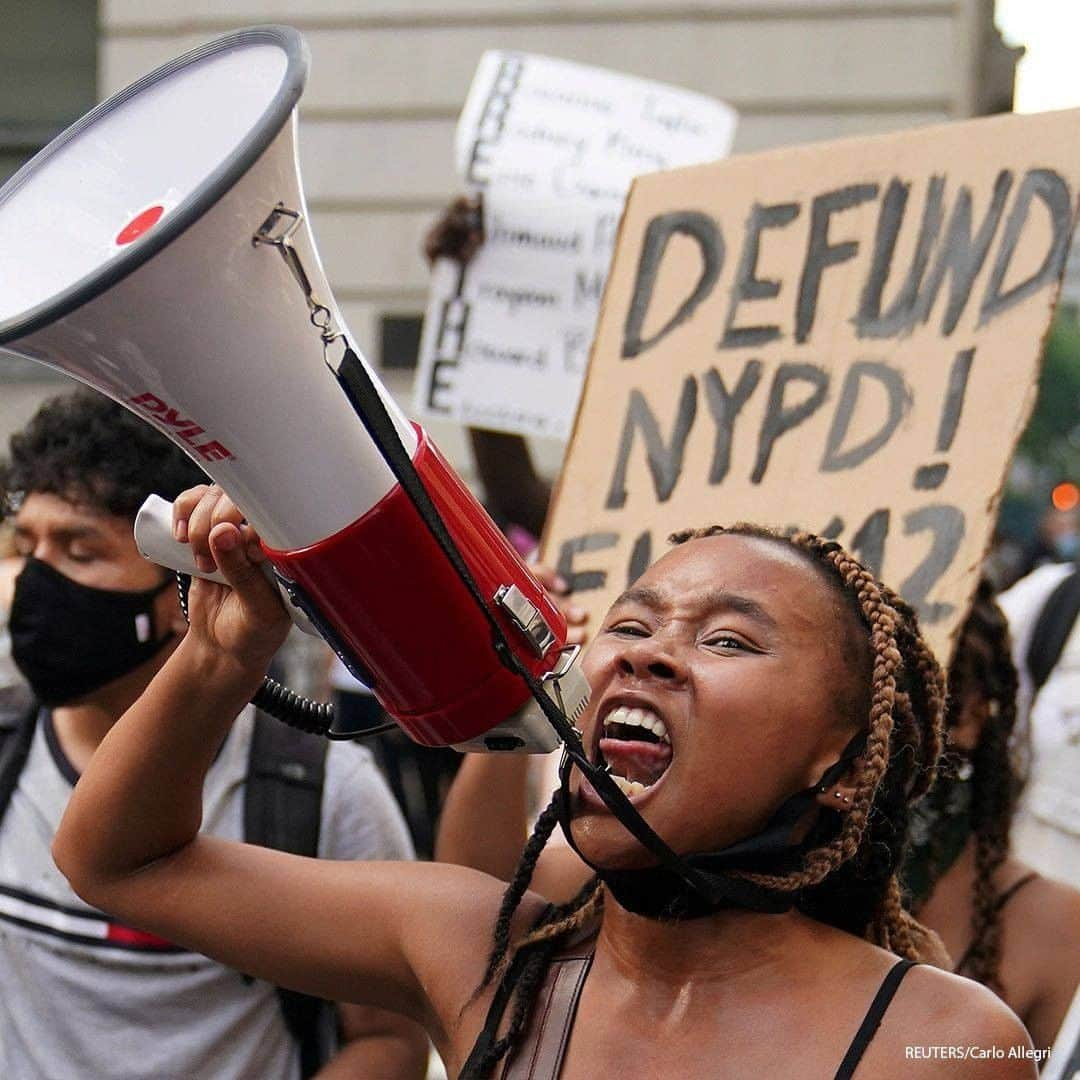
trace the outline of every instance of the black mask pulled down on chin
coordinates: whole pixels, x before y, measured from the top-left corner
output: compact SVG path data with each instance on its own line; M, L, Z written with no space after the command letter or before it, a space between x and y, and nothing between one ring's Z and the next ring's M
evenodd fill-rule
M154 599L173 583L171 576L152 589L136 592L92 588L74 581L44 562L30 556L16 580L9 620L13 659L41 705L56 706L70 703L133 671L156 654L174 636L172 632L154 639Z
M830 766L814 786L801 790L784 801L761 831L718 851L685 855L680 859L707 880L712 896L708 897L693 888L686 880L664 866L627 870L612 870L596 866L581 853L573 838L571 827L572 815L569 781L574 763L565 755L560 767L559 822L569 845L593 869L621 907L650 919L669 920L702 917L724 909L739 908L767 913L780 913L791 909L797 901L797 892L764 886L741 876L746 872L783 876L801 868L805 854L835 837L843 820L837 812L823 808L807 835L800 839L795 838L820 792L838 781L864 749L865 735L860 732L847 744L839 760Z

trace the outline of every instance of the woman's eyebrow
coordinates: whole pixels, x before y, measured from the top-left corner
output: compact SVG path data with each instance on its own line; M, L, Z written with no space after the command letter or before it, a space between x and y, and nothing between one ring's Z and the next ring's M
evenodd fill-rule
M665 601L661 593L657 590L647 586L636 586L628 589L618 596L611 606L612 609L624 603L638 603L653 610L658 610L665 606Z
M757 601L726 589L714 589L701 594L700 603L702 608L709 611L733 611L751 618L767 629L775 629L777 625L776 619ZM624 603L638 603L654 611L662 610L667 606L668 602L660 591L647 586L637 586L624 591L612 605L612 609Z
M702 604L707 610L732 611L742 614L771 630L777 627L776 619L757 601L745 596L724 589L710 590L701 597Z

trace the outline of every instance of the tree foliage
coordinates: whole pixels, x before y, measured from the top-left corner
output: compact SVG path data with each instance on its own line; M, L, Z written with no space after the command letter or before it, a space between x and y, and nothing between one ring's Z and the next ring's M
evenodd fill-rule
M1054 479L1080 479L1080 316L1075 309L1064 308L1059 310L1046 340L1043 366L1037 403L1030 422L1020 441L1019 452L1038 468L1052 474Z

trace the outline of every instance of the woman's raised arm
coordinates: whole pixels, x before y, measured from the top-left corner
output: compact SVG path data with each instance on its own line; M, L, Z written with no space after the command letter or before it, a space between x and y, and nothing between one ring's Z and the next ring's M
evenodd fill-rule
M305 858L199 835L204 777L231 723L257 687L289 624L279 600L260 570L257 539L222 493L203 487L178 499L177 536L190 539L201 568L219 567L231 588L197 580L191 589L191 629L147 689L107 735L76 788L54 842L56 863L87 902L163 937L269 981L340 1001L352 1001L394 1009L425 1023L437 1043L443 1042L484 971L490 932L503 888L499 882L465 868L402 863L332 862Z

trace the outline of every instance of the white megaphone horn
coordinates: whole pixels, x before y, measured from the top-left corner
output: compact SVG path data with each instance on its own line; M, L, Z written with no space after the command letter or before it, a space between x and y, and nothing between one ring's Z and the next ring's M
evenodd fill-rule
M229 34L164 66L103 103L57 138L0 189L0 347L63 371L125 405L174 440L227 491L259 532L279 578L354 673L369 682L389 713L416 742L474 749L550 750L558 742L521 677L510 671L492 647L491 614L504 629L516 658L574 720L587 702L588 688L565 644L566 624L559 612L421 429L411 424L373 376L375 392L489 606L487 615L477 607L410 502L325 361L325 348L350 341L314 247L296 161L294 109L307 77L308 53L300 34L286 27L261 27Z

